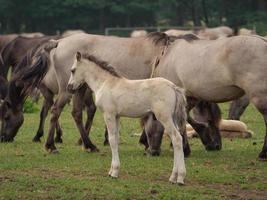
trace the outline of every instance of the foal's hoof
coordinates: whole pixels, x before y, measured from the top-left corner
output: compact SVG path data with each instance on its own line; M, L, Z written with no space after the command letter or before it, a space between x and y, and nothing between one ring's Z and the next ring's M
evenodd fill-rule
M55 140L56 143L63 143L63 142L62 138L60 138L56 137Z
M178 186L184 186L185 185L184 182L177 182Z

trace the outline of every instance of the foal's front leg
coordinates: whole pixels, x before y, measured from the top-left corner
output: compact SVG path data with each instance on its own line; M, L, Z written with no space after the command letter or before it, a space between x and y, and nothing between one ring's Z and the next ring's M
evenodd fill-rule
M109 172L109 176L116 178L118 177L119 173L120 163L118 150L119 136L119 117L116 117L115 115L107 113L104 113L104 118L108 131L108 136L111 149L112 153L112 158L111 167Z

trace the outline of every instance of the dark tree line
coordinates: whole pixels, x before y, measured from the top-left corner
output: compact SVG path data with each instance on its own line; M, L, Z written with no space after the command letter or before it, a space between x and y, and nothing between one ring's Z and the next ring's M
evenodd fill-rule
M258 32L265 34L267 30L267 0L48 0L0 0L0 33L23 32L34 32L39 31L52 34L58 30L61 31L68 29L82 29L91 32L103 32L105 27L158 26L201 26L205 25L211 27L221 25L227 25L235 28L244 27L251 28L256 27Z

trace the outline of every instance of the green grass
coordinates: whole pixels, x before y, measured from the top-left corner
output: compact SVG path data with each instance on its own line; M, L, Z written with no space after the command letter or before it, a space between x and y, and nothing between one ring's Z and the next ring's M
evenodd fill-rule
M60 120L64 133L63 137L64 143L57 146L60 152L56 155L50 155L45 152L42 144L37 144L30 142L38 127L39 113L25 114L25 121L13 144L0 144L0 199L206 199L267 199L267 163L258 161L257 156L261 149L264 135L264 125L261 117L252 106L248 108L242 119L255 134L252 139L223 139L223 149L219 152L206 152L198 139L190 140L192 155L186 159L187 175L184 188L168 183L168 179L171 173L172 165L172 152L169 147L169 140L164 138L161 157L148 157L143 155L144 148L138 144L138 137L132 135L140 131L139 120L123 119L121 123L120 153L121 167L119 179L111 179L107 175L111 160L110 148L103 146L104 123L100 113L96 114L91 134L92 139L100 149L100 153L85 153L81 147L76 145L79 135L70 114L71 108L67 105ZM223 113L226 117L228 104L222 104Z

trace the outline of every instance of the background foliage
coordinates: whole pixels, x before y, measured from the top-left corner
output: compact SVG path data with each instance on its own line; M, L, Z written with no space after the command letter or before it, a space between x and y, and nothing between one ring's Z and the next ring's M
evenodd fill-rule
M58 31L63 31L67 29L82 29L91 32L103 33L105 27L146 26L194 26L206 25L207 26L228 25L236 29L240 27L256 28L259 33L266 34L267 26L267 0L171 0L48 0L22 0L0 0L0 33L21 32L32 32L39 31L50 34L54 34Z

